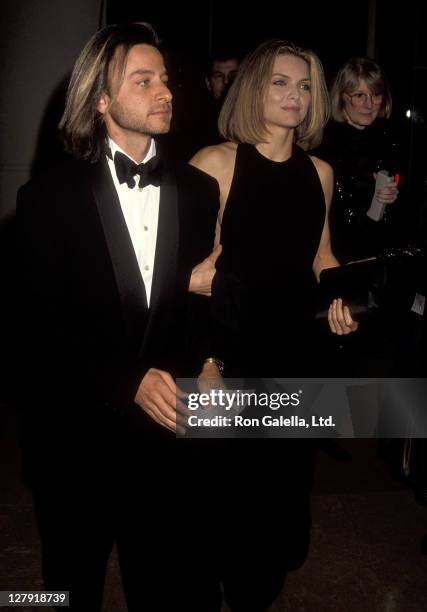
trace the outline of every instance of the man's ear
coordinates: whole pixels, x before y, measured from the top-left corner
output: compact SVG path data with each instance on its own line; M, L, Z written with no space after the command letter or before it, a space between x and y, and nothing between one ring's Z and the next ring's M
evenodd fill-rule
M207 89L210 91L211 91L211 86L210 79L207 77L205 77L205 81Z
M97 104L97 109L101 114L105 114L107 111L109 107L110 102L110 98L108 94L105 92L103 92L100 97Z

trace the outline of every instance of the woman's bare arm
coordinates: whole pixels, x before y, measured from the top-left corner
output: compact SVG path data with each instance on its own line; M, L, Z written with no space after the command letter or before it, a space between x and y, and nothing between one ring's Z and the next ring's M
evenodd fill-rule
M232 181L236 151L236 146L232 143L224 143L224 144L208 147L201 150L190 160L190 164L205 172L217 180L220 190L220 207L216 226L215 239L215 247L211 255L201 262L193 269L190 281L189 290L200 295L210 296L212 281L215 274L215 263L221 251L220 239L222 218Z
M319 245L313 264L313 270L318 281L322 270L326 268L336 267L340 265L332 252L331 247L329 221L329 214L333 192L333 172L331 166L327 163L315 157L311 157L319 176L324 194L326 209L325 220Z
M319 281L321 271L326 268L337 267L340 265L332 252L330 239L329 218L329 214L333 192L333 172L331 166L325 162L315 157L311 157L319 176L324 194L326 209L325 221L318 249L313 264L313 270L318 281ZM346 335L354 331L358 328L358 324L352 317L349 308L345 306L341 298L337 298L332 301L328 311L328 320L331 331L338 335Z

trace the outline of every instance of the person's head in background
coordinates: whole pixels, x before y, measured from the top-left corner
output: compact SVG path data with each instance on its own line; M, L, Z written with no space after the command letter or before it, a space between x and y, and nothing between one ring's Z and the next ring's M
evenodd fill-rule
M270 39L261 44L245 58L223 104L219 119L219 131L224 138L233 142L256 144L269 141L272 135L269 129L269 123L287 124L294 131L296 143L306 150L312 149L320 144L324 127L329 117L329 97L320 60L311 50L301 48L288 41L281 39ZM295 72L298 79L297 83L292 76Z
M236 74L239 67L240 61L238 54L231 50L229 51L224 51L213 54L210 59L207 66L205 78L205 82L208 90L214 99L219 102L223 100Z
M392 101L389 86L385 74L378 64L366 57L353 57L344 64L338 72L331 89L332 117L339 122L346 122L357 129L364 129L372 124L377 118L386 119L390 118L392 107Z

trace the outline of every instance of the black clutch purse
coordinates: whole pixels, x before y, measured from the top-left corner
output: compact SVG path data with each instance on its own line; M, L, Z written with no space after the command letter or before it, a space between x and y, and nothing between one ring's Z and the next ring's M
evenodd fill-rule
M377 259L371 259L333 268L329 268L322 271L320 275L320 282L318 288L318 297L316 315L316 319L321 319L327 317L329 307L333 299L341 298L348 307L353 315L367 314L376 310L381 303L385 285L386 275L384 264Z
M328 309L333 299L341 297L353 315L368 315L380 308L399 310L402 312L410 310L418 286L425 273L425 263L423 251L417 247L410 245L405 247L386 250L377 257L323 270L320 275L316 315L316 319L321 319L327 317Z

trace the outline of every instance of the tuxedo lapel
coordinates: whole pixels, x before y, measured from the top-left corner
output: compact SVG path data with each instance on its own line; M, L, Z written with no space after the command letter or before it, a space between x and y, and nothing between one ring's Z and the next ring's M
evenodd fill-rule
M154 268L150 302L149 315L146 331L140 353L144 353L162 299L175 292L177 273L179 226L177 185L174 173L168 168L164 166L162 174L162 181L160 189L159 215Z
M128 229L122 211L115 187L106 161L102 160L90 166L91 184L110 256L125 321L126 334L131 344L140 345L147 315L147 301L145 288Z

